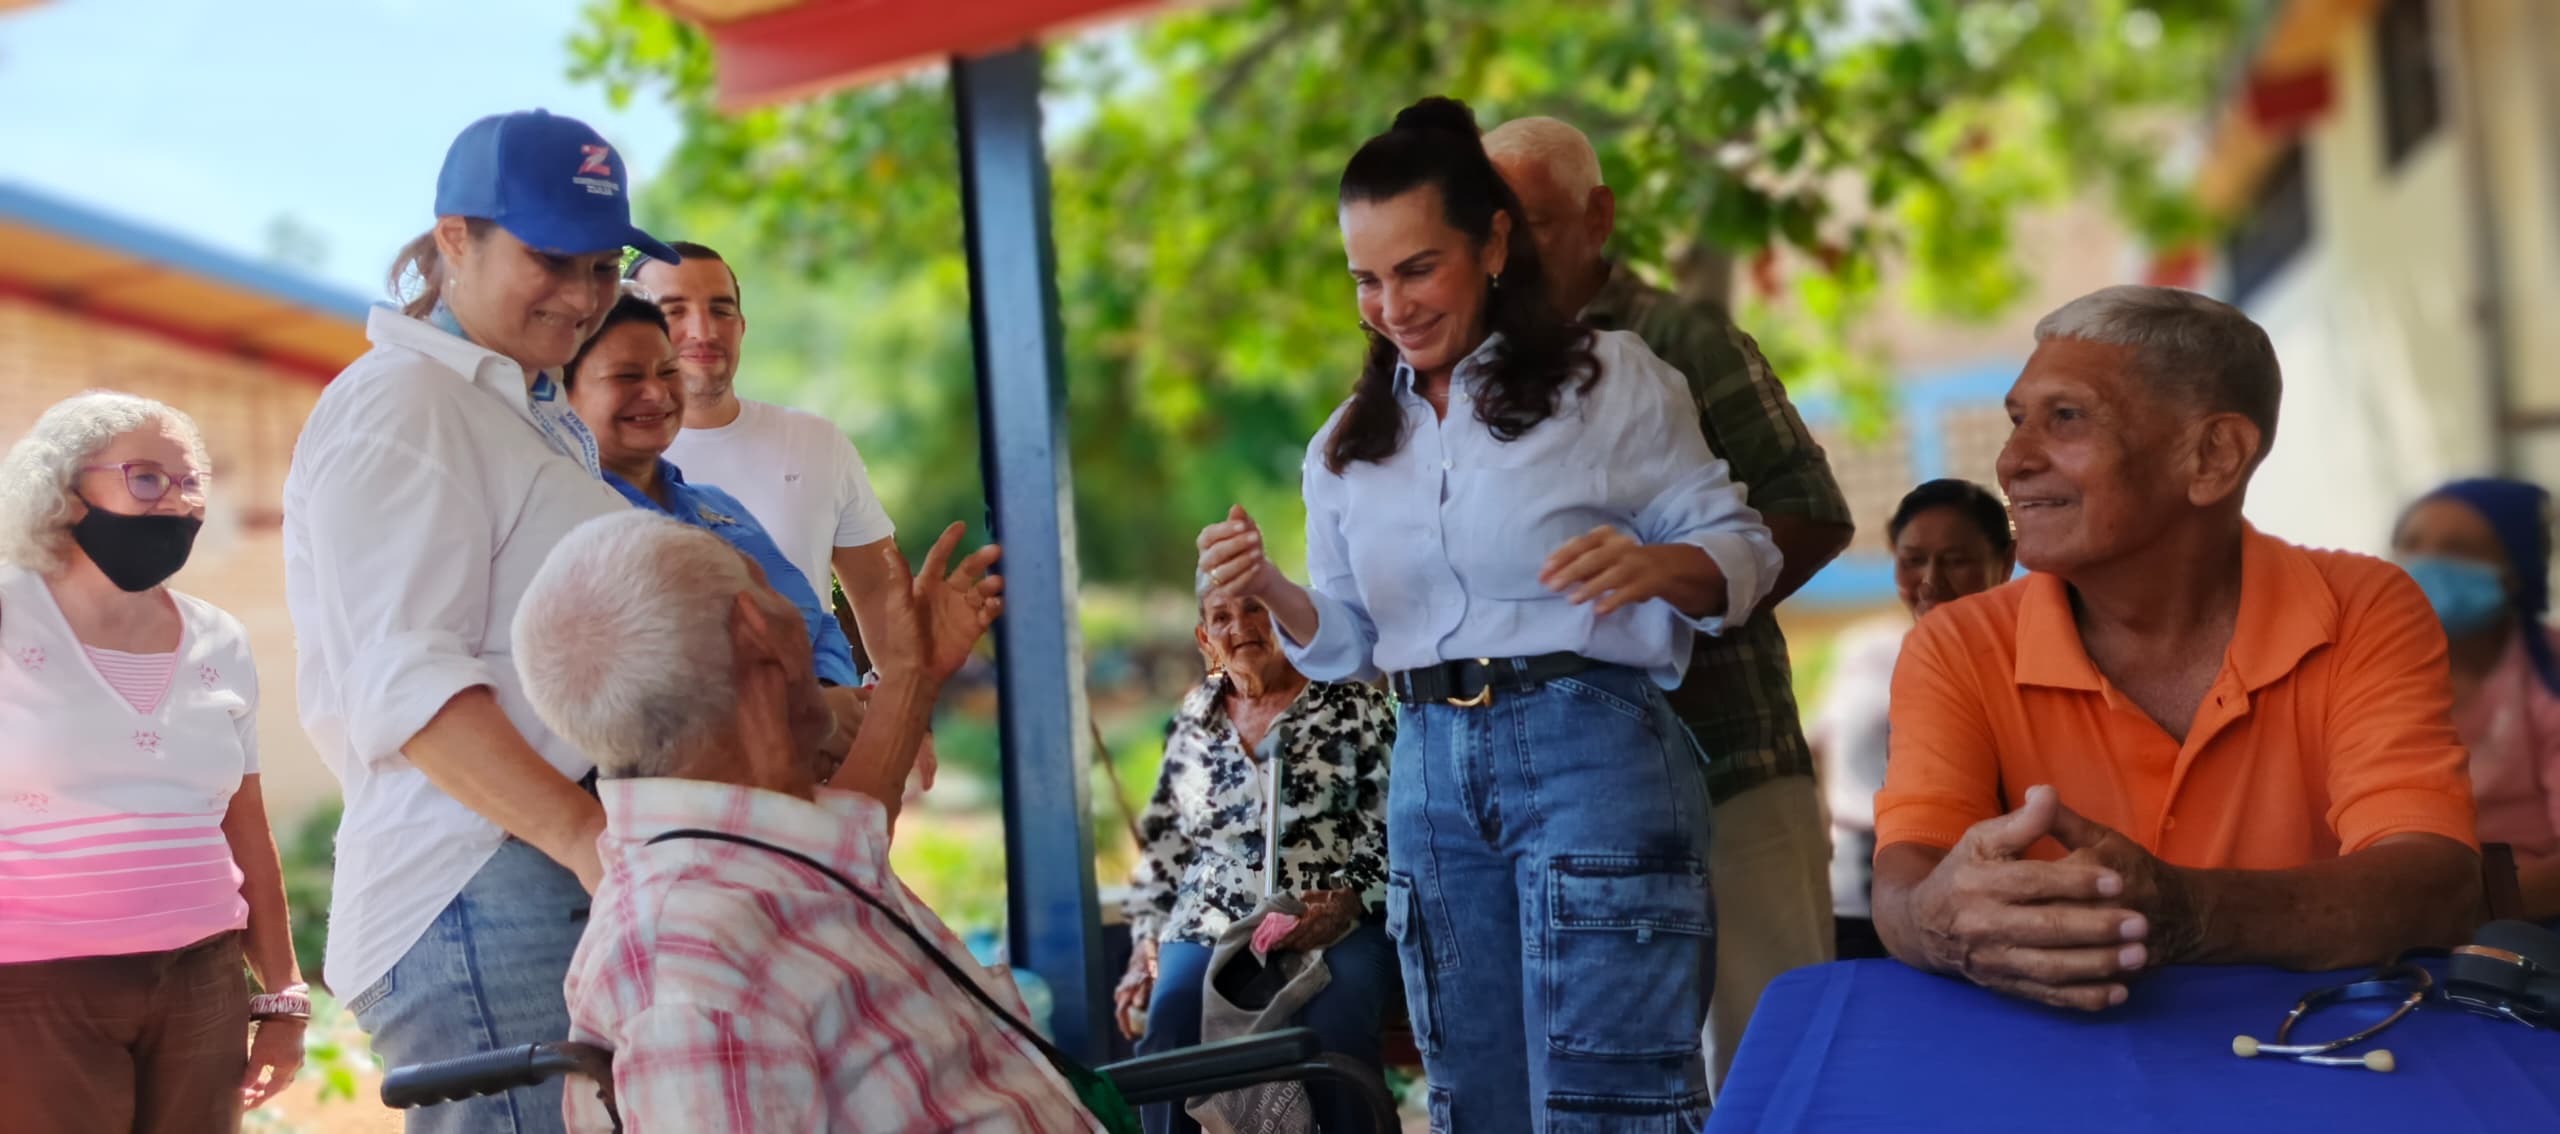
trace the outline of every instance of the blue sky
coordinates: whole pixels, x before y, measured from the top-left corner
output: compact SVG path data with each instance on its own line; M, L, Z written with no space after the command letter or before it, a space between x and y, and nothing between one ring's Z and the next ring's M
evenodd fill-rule
M585 119L625 152L639 182L665 161L681 133L671 111L643 97L627 113L608 110L600 88L567 80L565 44L581 0L46 0L0 15L0 179L252 257L264 257L274 218L292 215L327 241L320 279L371 298L396 247L429 224L434 179L446 145L461 126L486 113L537 106Z

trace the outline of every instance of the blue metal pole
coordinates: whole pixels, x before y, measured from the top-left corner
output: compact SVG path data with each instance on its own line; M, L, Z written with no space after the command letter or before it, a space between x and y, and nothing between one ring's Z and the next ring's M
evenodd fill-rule
M1110 1033L1093 860L1081 647L1075 604L1078 583L1048 175L1041 135L1041 55L1036 45L998 55L954 60L951 71L959 138L983 462L994 535L1005 547L1006 612L996 627L1011 960L1041 976L1053 993L1053 1039L1068 1052L1098 1061Z

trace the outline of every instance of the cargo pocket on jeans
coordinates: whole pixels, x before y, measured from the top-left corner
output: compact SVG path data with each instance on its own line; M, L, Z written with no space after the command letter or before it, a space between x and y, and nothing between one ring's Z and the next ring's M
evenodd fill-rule
M1455 1134L1456 1128L1453 1117L1454 1094L1446 1086L1428 1086L1427 1091L1427 1108L1430 1134Z
M1712 905L1708 879L1698 859L1668 856L1580 855L1557 857L1548 868L1543 980L1550 1048L1564 1054L1631 1059L1683 1057L1699 1052L1712 959Z
M1393 873L1389 874L1386 897L1386 928L1397 944L1398 960L1404 983L1409 1025L1417 1051L1427 1058L1436 1057L1441 1047L1436 999L1436 978L1426 933L1416 910L1413 884L1409 875Z
M1546 1102L1547 1134L1695 1134L1704 1127L1710 1108L1707 1092L1701 1090L1686 1096L1663 1098L1550 1094Z

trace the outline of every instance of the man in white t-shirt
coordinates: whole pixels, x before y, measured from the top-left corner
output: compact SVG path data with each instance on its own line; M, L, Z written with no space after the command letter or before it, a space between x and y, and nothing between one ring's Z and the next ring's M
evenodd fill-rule
M815 414L740 398L733 390L746 325L737 275L715 250L678 241L679 265L642 257L627 272L667 315L685 387L685 427L665 454L692 483L713 485L735 496L770 533L787 558L823 592L831 575L839 579L859 629L881 625L886 603L905 596L911 570L894 542L894 526L871 486L863 462L850 440L833 423Z

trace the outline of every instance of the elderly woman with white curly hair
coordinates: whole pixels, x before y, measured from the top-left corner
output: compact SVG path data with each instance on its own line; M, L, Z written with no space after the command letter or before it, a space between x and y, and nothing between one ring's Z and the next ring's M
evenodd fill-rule
M300 1065L308 1003L293 955L280 863L261 796L256 730L259 690L244 628L231 614L164 585L186 562L204 515L211 475L202 439L187 416L155 400L93 391L53 405L0 461L0 1010L11 1022L13 1055L0 1062L0 1096L10 1099L12 1131L234 1131L242 1113L285 1088ZM243 959L268 994L252 997L243 982Z

